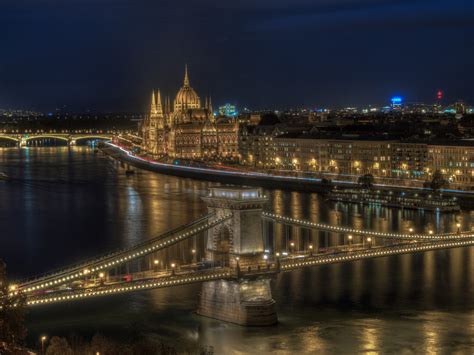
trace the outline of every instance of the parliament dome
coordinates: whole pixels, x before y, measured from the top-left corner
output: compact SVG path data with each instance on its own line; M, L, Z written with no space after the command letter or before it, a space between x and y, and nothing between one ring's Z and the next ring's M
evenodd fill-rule
M184 109L193 109L201 107L200 98L191 86L190 87L187 65L185 69L185 74L184 81L183 85L178 92L174 101L174 112L180 111Z

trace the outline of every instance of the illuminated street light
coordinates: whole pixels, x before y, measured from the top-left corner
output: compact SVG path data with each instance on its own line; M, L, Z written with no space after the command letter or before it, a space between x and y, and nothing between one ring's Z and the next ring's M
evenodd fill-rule
M457 230L458 235L460 232L461 223L457 222L459 223L456 224Z
M372 238L371 237L367 237L366 240L368 244L368 247L371 248L372 244L371 246Z
M45 354L44 348L44 344L47 338L46 336L41 336L40 341L41 339L41 344L42 354Z
M434 233L433 230L429 230L428 234L429 233L431 235Z
M414 229L413 228L409 228L409 232L412 233L413 233Z
M352 244L353 236L352 235L348 235L347 237L349 246L353 245Z

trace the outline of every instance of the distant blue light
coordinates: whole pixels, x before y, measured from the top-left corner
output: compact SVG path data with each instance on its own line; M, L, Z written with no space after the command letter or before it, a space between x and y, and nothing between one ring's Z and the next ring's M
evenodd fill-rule
M392 97L391 100L392 104L401 104L403 100L402 97L396 96Z

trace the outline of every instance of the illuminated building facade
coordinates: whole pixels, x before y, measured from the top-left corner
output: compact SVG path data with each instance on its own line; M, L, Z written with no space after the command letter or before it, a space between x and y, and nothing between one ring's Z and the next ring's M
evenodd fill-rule
M141 131L143 139L143 149L154 157L159 158L175 158L205 160L234 160L238 158L238 122L234 119L222 121L216 120L213 114L211 99L207 97L203 106L201 100L190 84L187 68L186 69L183 83L172 104L169 97L165 97L163 105L160 91L152 92L150 111L142 125Z
M226 105L220 106L219 107L219 114L220 116L231 117L236 117L238 113L237 114L236 106L229 103L224 104Z
M331 179L356 181L358 177L364 174L372 174L379 183L422 187L424 182L429 181L436 170L440 171L445 179L449 181L450 187L463 190L474 190L474 143L466 141L456 144L416 143L393 140L370 140L326 139L306 137L293 137L289 135L274 136L262 135L263 144L258 145L253 144L252 149L242 150L241 162L247 165L293 173L314 174L319 177L326 177Z

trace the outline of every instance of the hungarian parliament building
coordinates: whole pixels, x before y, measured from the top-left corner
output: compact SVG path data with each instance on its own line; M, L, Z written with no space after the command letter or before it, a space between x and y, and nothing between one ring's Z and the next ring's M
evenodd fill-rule
M237 160L239 156L238 151L238 120L229 118L215 119L210 98L206 98L204 106L200 98L190 85L188 73L186 66L183 85L177 93L172 105L169 96L164 98L163 104L160 91L152 91L150 111L143 122L141 129L143 140L142 149L155 158L163 159L172 158L199 160Z

